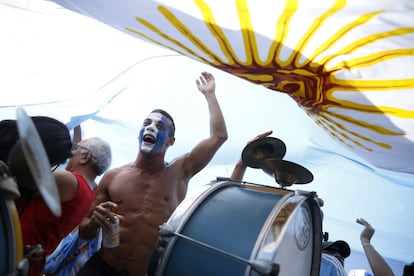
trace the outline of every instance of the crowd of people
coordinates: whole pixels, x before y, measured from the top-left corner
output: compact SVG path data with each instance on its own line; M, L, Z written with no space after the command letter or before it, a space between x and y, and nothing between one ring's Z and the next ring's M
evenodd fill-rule
M119 222L119 240L115 247L99 246L92 256L88 257L79 269L72 272L79 275L153 275L158 261L166 244L159 241L159 226L165 222L185 197L190 179L205 167L228 138L225 121L215 93L215 80L213 75L203 71L195 84L206 100L210 117L210 135L196 145L192 150L177 157L169 163L165 159L166 151L175 143L175 124L171 115L163 109L153 109L143 121L139 134L138 152L134 161L117 168L110 168L112 158L111 147L104 139L96 137L81 139L80 128L75 128L72 139L68 129L59 121L45 117L32 117L47 152L51 167L66 163L65 170L59 169L53 172L58 189L62 210L60 218L53 215L37 189L32 177L23 171L28 171L27 164L25 170L12 171L20 188L20 197L15 200L19 216L25 253L30 262L29 275L42 275L46 257L60 248L59 243L68 235L76 231L82 240L92 240L102 233L112 232L115 223ZM344 268L344 261L351 253L349 246L344 240L323 243L323 247L320 275L346 275ZM364 227L359 238L374 275L394 275L391 269L371 243L371 239L375 231L367 221L361 218L356 221ZM19 139L15 120L0 121L0 166L6 166L10 158L10 152L14 152ZM242 180L247 167L241 158L236 164L230 178L234 180ZM268 131L256 136L252 141L272 135L272 131ZM98 185L96 177L103 175Z
M200 142L190 151L169 162L164 160L167 149L175 143L175 126L173 118L164 110L154 109L143 121L139 135L139 149L135 160L121 167L112 169L106 172L111 162L111 151L108 143L96 137L74 142L72 147L66 145L71 145L69 130L56 121L46 129L41 127L42 120L36 124L38 118L32 118L36 125L48 155L51 167L64 163L69 158L65 170L57 170L53 172L59 192L62 208L62 216L57 217L52 214L33 183L26 185L26 179L18 179L19 187L32 187L30 192L22 191L21 195L16 201L21 222L23 240L30 263L29 275L40 275L47 255L51 254L61 240L78 226L79 237L88 240L98 235L100 229L107 233L115 220L119 220L119 246L108 248L101 246L97 253L92 256L77 274L82 275L146 275L150 259L158 239L158 227L166 220L185 197L190 179L207 165L221 146L227 139L227 131L223 115L215 93L215 80L213 75L203 71L195 84L206 100L210 116L210 135ZM6 166L10 152L18 140L16 121L8 120L0 130L4 135L0 144L5 147L2 166ZM49 150L52 144L56 144L62 153L59 157ZM59 133L61 140L45 137L55 130ZM95 183L95 178L105 172L99 184ZM19 178L20 173L15 173L14 177ZM26 163L26 172L30 171ZM14 135L11 139L9 133Z

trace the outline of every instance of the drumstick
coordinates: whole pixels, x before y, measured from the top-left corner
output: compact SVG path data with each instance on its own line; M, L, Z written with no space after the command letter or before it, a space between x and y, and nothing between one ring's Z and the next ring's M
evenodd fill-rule
M175 235L176 237L184 239L195 244L214 251L225 256L235 259L250 266L254 270L260 274L265 275L273 276L278 274L280 269L280 265L276 263L264 261L256 260L247 260L243 258L209 245L200 241L194 239L185 235L175 232L173 227L167 223L162 224L158 227L160 228L159 233L161 237L170 237Z
M28 258L38 252L42 249L42 245L41 244L37 244L34 248L29 251L24 257L24 258Z

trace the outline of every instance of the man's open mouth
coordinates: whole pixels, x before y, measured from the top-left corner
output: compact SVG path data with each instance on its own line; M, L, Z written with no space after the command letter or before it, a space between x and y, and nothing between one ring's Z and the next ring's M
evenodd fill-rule
M156 142L156 138L153 136L149 134L146 134L145 136L144 134L143 141L146 143L154 144Z

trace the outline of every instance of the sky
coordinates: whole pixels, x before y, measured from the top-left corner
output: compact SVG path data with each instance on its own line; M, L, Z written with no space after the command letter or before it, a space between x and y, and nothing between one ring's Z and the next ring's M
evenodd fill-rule
M112 168L134 160L138 150L138 131L145 116L154 108L163 108L173 116L177 127L175 145L170 148L166 157L168 161L190 150L199 141L209 134L209 122L207 106L202 95L197 89L195 81L202 71L210 71L216 78L216 93L226 121L229 138L207 167L191 180L188 194L196 193L197 188L221 176L229 176L246 143L258 134L269 130L286 144L287 152L284 159L301 164L313 173L315 181L306 185L295 185L290 188L316 192L325 202L324 211L324 230L329 232L331 239L343 239L348 241L356 257L362 248L359 242L359 233L363 228L354 222L357 217L366 218L377 230L372 243L386 258L400 260L392 265L398 276L403 264L414 261L414 239L411 234L414 230L414 216L412 212L414 191L412 186L397 183L410 183L412 175L394 174L373 167L332 139L287 95L274 92L198 62L127 35L91 19L61 8L49 1L14 1L0 0L0 33L3 38L0 54L1 94L0 115L2 119L13 118L16 106L21 106L31 115L45 115L57 118L70 126L82 122L83 137L99 136L110 142L113 153ZM248 168L244 180L249 182L277 187L274 179L259 169ZM354 261L346 265L349 271L352 267ZM358 265L367 268L367 262Z

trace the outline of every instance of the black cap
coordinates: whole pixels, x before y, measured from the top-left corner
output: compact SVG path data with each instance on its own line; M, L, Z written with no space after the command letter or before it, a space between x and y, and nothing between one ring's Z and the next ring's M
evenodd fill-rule
M351 251L349 246L348 243L342 240L338 240L334 242L330 241L323 243L322 248L323 250L330 251L336 251L340 253L343 258L347 258L350 255Z

